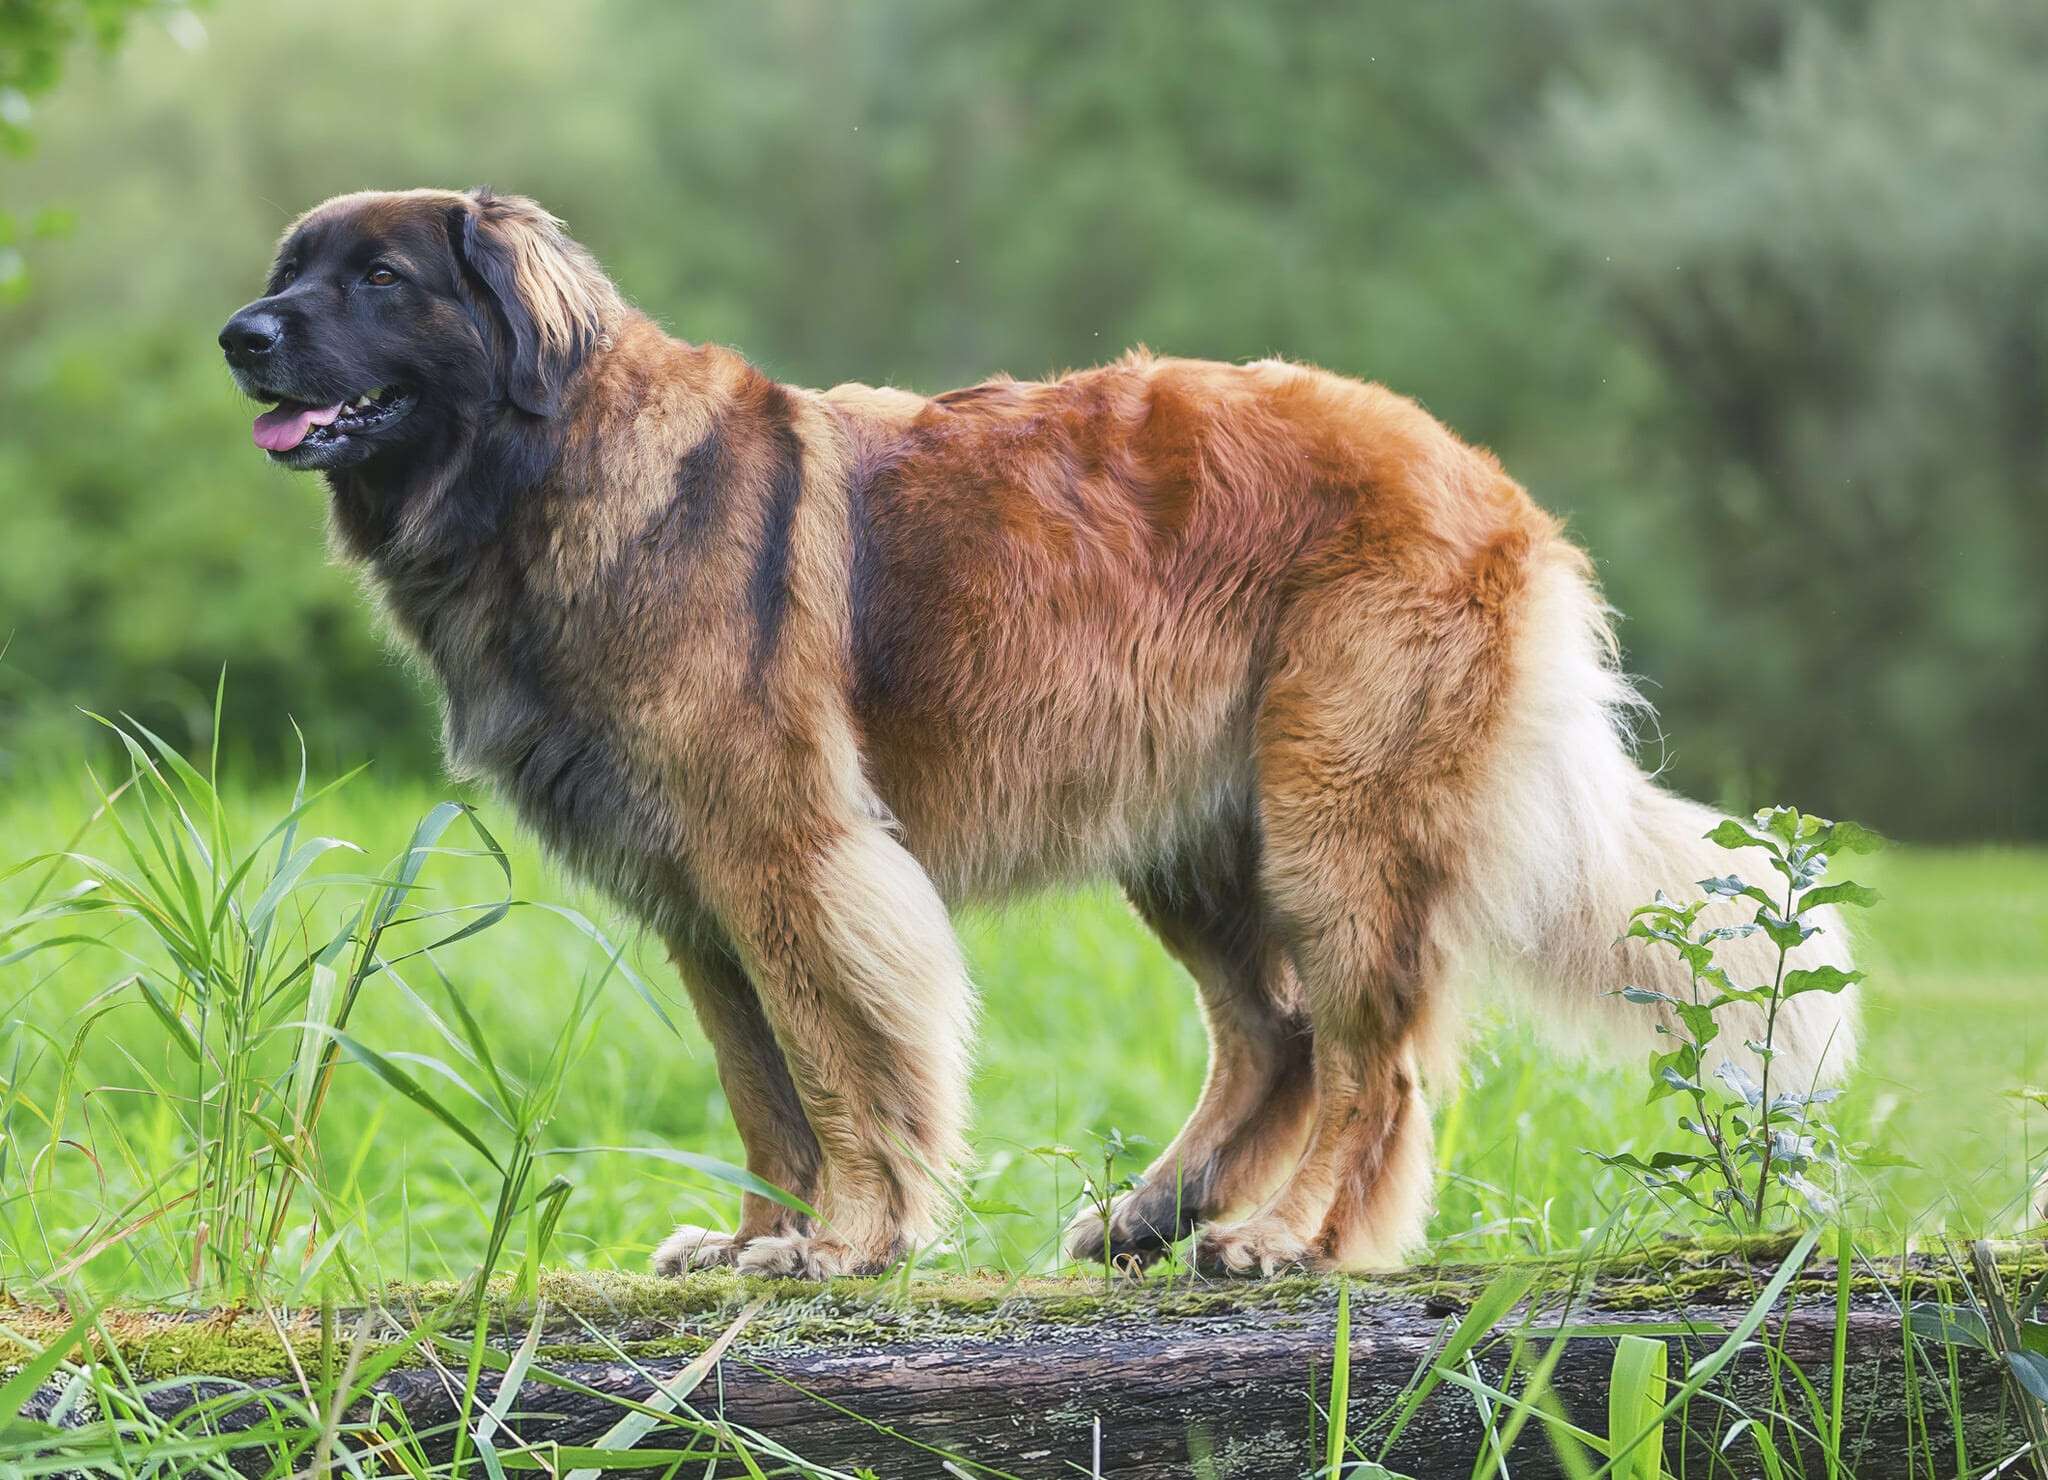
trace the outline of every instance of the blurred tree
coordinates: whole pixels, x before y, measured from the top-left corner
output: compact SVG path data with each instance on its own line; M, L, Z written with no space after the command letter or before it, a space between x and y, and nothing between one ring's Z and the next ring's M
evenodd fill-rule
M2048 833L2048 581L2048 209L2036 184L2048 176L2048 10L2029 0L1965 0L1952 6L1882 5L1862 13L1774 12L1779 41L1733 85L1674 47L1645 46L1615 57L1600 85L1561 90L1530 167L1536 208L1597 282L1663 385L1634 422L1656 542L1612 582L1623 593L1667 565L1698 572L1694 612L1637 637L1650 669L1688 673L1664 705L1687 758L1749 755L1781 792L1834 815L1870 815L1905 833ZM1772 731L1805 739L1779 756L1756 755L1751 737ZM1862 738L1846 750L1823 744L1847 716Z

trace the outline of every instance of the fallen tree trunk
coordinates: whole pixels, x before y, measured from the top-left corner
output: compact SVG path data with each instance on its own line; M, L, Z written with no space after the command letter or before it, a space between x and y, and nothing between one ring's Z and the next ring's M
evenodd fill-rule
M525 1343L532 1359L497 1442L620 1447L614 1425L686 1373L688 1411L832 1471L906 1477L959 1475L1302 1476L1321 1465L1338 1287L1304 1279L1249 1286L1155 1281L1111 1291L1080 1281L847 1282L828 1288L704 1275L676 1283L614 1275L555 1275L532 1301L494 1300L493 1359L479 1402L495 1398L502 1368ZM1722 1346L1777 1268L1768 1253L1671 1249L1590 1272L1559 1263L1507 1267L1529 1290L1455 1371L1524 1396L1527 1375L1556 1339L1565 1341L1548 1381L1565 1415L1604 1439L1616 1339L1634 1332L1666 1343L1674 1392L1692 1362ZM1910 1301L1953 1299L1953 1270L1897 1261L1856 1270L1845 1320L1843 1459L1851 1476L1909 1475L1909 1453L1953 1459L1957 1424L1974 1465L2007 1457L2025 1442L2002 1370L1987 1354L1964 1349L1951 1375L1947 1351L1909 1339L1898 1312ZM1663 1432L1669 1473L1714 1474L1718 1447L1745 1413L1766 1424L1779 1453L1804 1448L1818 1473L1817 1416L1827 1414L1836 1334L1834 1271L1823 1261L1803 1271L1753 1339ZM1417 1270L1351 1284L1348 1427L1362 1456L1378 1456L1404 1398L1475 1303L1484 1307L1500 1268ZM1469 1476L1489 1440L1480 1400L1452 1378L1417 1407L1384 1457L1389 1469L1412 1477ZM440 1364L407 1362L374 1385L444 1452L463 1423L461 1368L468 1341L444 1335ZM389 1343L425 1320L450 1333L445 1291L411 1291L364 1320L363 1335ZM285 1325L299 1360L282 1371L318 1371L356 1336L356 1317L344 1312L325 1331L311 1315ZM1540 1420L1529 1421L1506 1459L1518 1480L1564 1473ZM131 1331L134 1360L160 1378L182 1331L193 1361L191 1319ZM1755 1438L1738 1436L1718 1461L1719 1473L1761 1473ZM638 1445L673 1453L686 1439L657 1426ZM161 1408L180 1400L176 1384L151 1398ZM1819 1395L1811 1408L1794 1366Z

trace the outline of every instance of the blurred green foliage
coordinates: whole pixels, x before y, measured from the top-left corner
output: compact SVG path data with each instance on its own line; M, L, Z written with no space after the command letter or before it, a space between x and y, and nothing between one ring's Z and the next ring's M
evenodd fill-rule
M182 0L0 0L0 155L25 153L32 145L36 98L51 89L61 76L67 56L89 39L107 52L120 43L138 12L151 12L167 25L196 37ZM62 208L45 208L25 218L0 206L0 300L20 295L27 283L22 242L45 240L61 235L70 222Z
M119 44L138 12L150 11L169 23L173 12L183 9L182 0L0 0L0 146L19 152L29 147L34 97L52 88L61 75L68 54L89 38L106 51Z
M1389 383L1492 447L1597 556L1635 668L1652 682L1676 783L1740 802L1771 791L1908 836L2048 835L2048 456L2048 9L2031 0L1643 7L1612 0L1476 0L1459 6L1011 3L497 5L222 1L169 27L145 20L110 62L84 49L37 109L35 153L0 173L0 205L71 213L68 233L22 244L33 288L0 312L0 632L0 765L22 767L82 736L70 703L199 725L217 668L230 667L231 734L273 737L294 714L330 763L373 754L387 771L432 765L431 700L381 645L349 577L324 565L319 489L262 465L212 343L219 322L257 289L269 243L296 210L341 188L483 183L536 195L565 217L639 303L685 337L734 343L774 375L819 385L850 378L936 389L1004 370L1028 376L1111 357L1129 344L1226 359L1280 353Z

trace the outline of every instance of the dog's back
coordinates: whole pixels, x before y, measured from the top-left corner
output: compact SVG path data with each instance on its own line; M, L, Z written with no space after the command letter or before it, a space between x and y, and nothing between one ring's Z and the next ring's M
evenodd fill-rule
M1339 581L1378 616L1370 641L1391 652L1469 602L1476 567L1502 539L1523 547L1553 537L1551 524L1485 454L1464 446L1411 403L1381 389L1280 362L1238 366L1137 356L1048 383L997 382L881 410L855 500L850 565L851 684L871 775L911 848L952 898L993 895L1080 876L1128 872L1225 813L1246 816L1256 800L1256 728L1273 667L1319 586ZM1406 705L1409 695L1365 690L1360 708ZM850 418L867 415L861 395L833 392Z

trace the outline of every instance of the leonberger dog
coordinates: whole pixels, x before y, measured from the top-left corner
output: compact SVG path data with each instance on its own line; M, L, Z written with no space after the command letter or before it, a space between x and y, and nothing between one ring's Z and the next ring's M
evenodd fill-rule
M516 195L420 190L344 195L313 208L283 235L266 290L219 335L240 390L267 403L253 438L276 464L325 475L338 554L363 568L396 631L439 680L450 768L495 783L548 848L666 942L711 1044L751 1171L813 1207L815 1220L751 1195L732 1231L683 1227L654 1256L663 1272L711 1266L809 1278L876 1271L943 1233L962 1164L974 999L948 909L1108 878L1194 979L1211 1044L1208 1074L1187 1124L1106 1220L1085 1213L1069 1231L1074 1256L1142 1264L1193 1231L1198 1268L1237 1276L1393 1262L1422 1235L1434 1177L1428 1089L1443 1088L1460 1011L1453 982L1502 967L1538 986L1538 1020L1578 1020L1601 1043L1645 1041L1603 998L1625 982L1684 991L1683 967L1618 937L1633 906L1728 866L1703 837L1715 815L1659 789L1632 758L1627 686L1587 559L1496 461L1390 390L1275 358L1237 365L1133 354L1048 381L996 380L934 396L848 383L823 392L776 383L730 349L678 340L633 307L553 215ZM1851 1004L1820 992L1793 999L1776 1027L1778 1082L1831 1073L1850 1051ZM1754 981L1770 947L1731 939L1722 961ZM1803 948L1809 960L1847 961L1835 929Z

